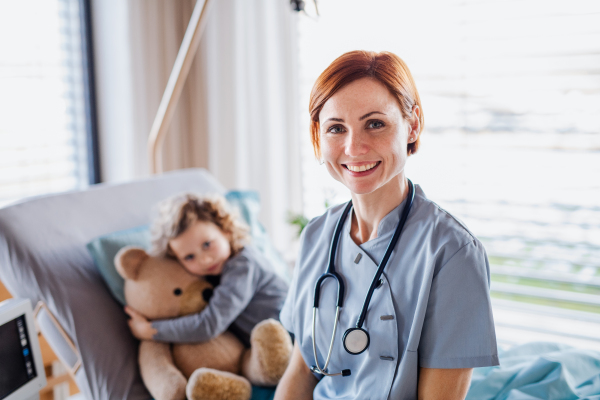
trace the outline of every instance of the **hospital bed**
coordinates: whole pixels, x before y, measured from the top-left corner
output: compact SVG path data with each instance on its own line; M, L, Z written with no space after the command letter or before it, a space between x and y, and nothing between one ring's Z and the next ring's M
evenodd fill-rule
M0 209L0 279L15 298L29 298L34 305L41 301L48 307L40 311L38 318L42 332L59 358L71 371L80 389L87 399L150 399L149 395L141 381L137 364L137 342L130 333L122 307L109 290L86 247L87 243L100 236L149 224L152 206L170 195L185 191L225 194L225 188L204 169L190 169L169 173L139 181L115 185L99 184L87 190L39 197L31 199Z

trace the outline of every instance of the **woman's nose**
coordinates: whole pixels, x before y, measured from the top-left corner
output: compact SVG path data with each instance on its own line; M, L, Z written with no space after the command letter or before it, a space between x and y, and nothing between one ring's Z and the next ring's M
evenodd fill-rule
M346 155L351 156L359 156L368 153L368 147L365 141L364 133L357 131L351 130L346 137L345 150Z

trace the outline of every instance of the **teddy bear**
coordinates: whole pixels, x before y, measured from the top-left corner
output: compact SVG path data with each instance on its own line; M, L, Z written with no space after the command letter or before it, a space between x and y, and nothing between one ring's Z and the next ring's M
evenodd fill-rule
M251 333L249 350L233 334L227 331L210 341L199 343L185 344L165 343L147 340L140 341L138 361L142 378L148 390L156 400L178 400L187 398L191 400L248 400L251 396L251 383L260 386L273 386L277 384L289 362L292 346L289 334L277 321L270 319L257 324ZM120 250L115 257L116 269L125 281L125 301L150 320L172 318L202 311L206 306L214 287L203 278L190 274L177 261L167 258L150 256L144 249L129 246Z

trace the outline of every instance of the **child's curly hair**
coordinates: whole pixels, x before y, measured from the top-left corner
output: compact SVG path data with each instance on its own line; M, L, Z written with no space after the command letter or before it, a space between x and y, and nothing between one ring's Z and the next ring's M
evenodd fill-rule
M180 235L197 221L210 222L215 224L226 234L230 235L231 256L237 254L249 240L249 228L238 218L237 213L231 210L224 197L216 195L206 196L201 196L191 193L182 193L166 199L158 204L156 217L153 222L151 230L151 253L156 256L174 257L169 246L169 241Z

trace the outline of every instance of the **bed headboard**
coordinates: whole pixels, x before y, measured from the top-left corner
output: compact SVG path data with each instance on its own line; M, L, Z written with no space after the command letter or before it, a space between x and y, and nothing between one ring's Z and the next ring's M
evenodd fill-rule
M45 302L74 343L81 356L82 365L75 377L80 390L90 399L150 399L139 375L137 365L137 343L128 330L125 315L120 305L110 294L86 249L86 243L98 236L150 223L152 206L166 197L184 191L203 193L224 193L226 189L204 169L187 169L168 173L140 181L113 185L107 184L96 185L87 190L34 198L0 209L0 278L14 297L31 299L33 305L41 300ZM69 364L75 363L73 353L52 325L41 320L42 331L59 357Z

